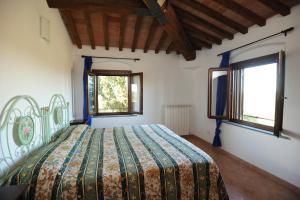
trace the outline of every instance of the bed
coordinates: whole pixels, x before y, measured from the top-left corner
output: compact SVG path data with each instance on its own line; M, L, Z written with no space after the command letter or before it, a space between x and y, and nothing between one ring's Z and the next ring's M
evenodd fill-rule
M47 131L41 131L48 136L40 137L43 142L34 149L23 154L23 159L11 159L13 164L6 163L9 168L2 177L2 185L12 185L25 184L29 185L26 195L27 199L148 199L168 199L172 200L179 199L229 199L217 165L207 154L192 144L178 136L164 126L159 124L129 126L100 129L94 129L84 125L68 126L64 117L64 109L67 105L62 106L58 103L40 114L41 122L43 129L47 126ZM50 129L52 123L56 125L58 121L60 125L53 135L53 129ZM48 119L52 117L53 123ZM2 153L6 151L2 148ZM28 130L22 126L24 130Z

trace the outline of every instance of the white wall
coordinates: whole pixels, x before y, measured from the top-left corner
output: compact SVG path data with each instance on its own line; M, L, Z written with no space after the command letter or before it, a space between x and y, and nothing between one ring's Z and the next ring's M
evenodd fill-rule
M93 69L111 69L132 70L132 72L144 72L144 114L139 116L107 117L98 117L93 120L93 127L107 127L131 124L162 123L162 106L166 104L192 104L192 92L190 89L192 85L193 72L190 70L184 70L179 67L179 56L172 54L166 55L164 51L156 55L152 50L145 54L141 50L137 50L136 53L132 53L130 49L125 49L120 53L118 49L114 48L107 51L102 48L97 48L96 50L92 50L90 46L86 46L81 50L75 49L75 68L74 66L75 100L75 114L76 118L82 118L83 92L82 80L83 68L83 60L80 55L108 56L117 57L123 57L140 58L141 60L137 62L121 60L122 61L117 61L102 59L94 59Z
M284 17L278 15L268 20L266 26L262 27L254 26L249 29L249 33L245 35L240 34L236 34L233 40L224 40L221 46L214 45L212 49L199 52L195 61L187 62L181 59L180 66L182 67L195 69L193 93L194 93L193 99L195 106L194 122L192 124L193 133L210 142L213 140L215 125L215 121L207 118L207 86L208 68L213 67L218 67L221 58L216 56L217 54L283 30L291 26L295 26L295 30L286 37L280 36L245 49L233 53L231 62L233 62L274 53L282 50L286 50L286 67L285 96L289 99L285 100L283 128L290 138L290 140L275 137L251 130L223 123L221 136L223 144L222 148L243 159L287 181L300 187L300 125L299 121L300 105L300 91L299 89L300 81L299 77L300 73L300 41L300 5L292 9L291 15Z
M54 9L49 9L45 0L0 0L0 93L0 111L7 101L14 96L23 94L30 95L36 99L40 106L47 106L52 95L56 93L63 94L69 102L71 99L71 70L73 54L72 53L73 46L70 40L58 11ZM49 43L40 38L39 16L41 15L50 20L50 41Z

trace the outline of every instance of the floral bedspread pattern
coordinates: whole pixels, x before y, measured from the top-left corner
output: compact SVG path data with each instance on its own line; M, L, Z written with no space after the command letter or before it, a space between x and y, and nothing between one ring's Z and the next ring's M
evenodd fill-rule
M91 129L84 125L68 127L66 131L46 146L33 154L19 167L14 170L6 184L10 185L23 184L29 184L27 199L126 199L135 200L141 199L156 200L164 199L173 200L179 199L186 200L210 199L215 200L228 198L219 170L213 160L203 151L178 136L162 125L147 125L100 129Z

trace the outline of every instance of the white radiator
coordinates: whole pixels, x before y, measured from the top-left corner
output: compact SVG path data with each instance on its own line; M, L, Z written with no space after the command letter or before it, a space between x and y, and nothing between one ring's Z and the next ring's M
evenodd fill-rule
M191 105L165 105L164 108L164 124L178 135L188 135L190 131L190 111Z

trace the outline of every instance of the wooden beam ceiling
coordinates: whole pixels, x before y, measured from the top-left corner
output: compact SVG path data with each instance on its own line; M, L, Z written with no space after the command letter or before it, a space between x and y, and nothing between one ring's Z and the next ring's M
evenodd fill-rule
M211 48L213 44L221 44L223 39L233 39L235 32L247 33L249 27L254 24L261 26L265 25L268 18L278 13L284 16L290 14L291 7L300 3L298 0L254 0L250 2L243 0L169 0L162 9L156 0L54 0L46 0L50 8L58 8L67 30L73 43L80 49L84 45L90 45L93 50L98 46L104 46L108 51L110 47L117 47L121 51L125 48L131 48L133 53L136 49L141 49L146 53L150 50L155 50L155 54L164 50L168 54L174 51L182 53L186 60L193 60L196 55L196 50L200 50L204 47Z
M193 47L198 50L201 50L202 49L202 45L201 45L196 41L192 38L192 41L191 39Z
M123 50L124 40L125 30L126 26L127 18L126 16L122 16L121 14L120 21L120 28L119 43L119 50L121 51Z
M202 13L221 23L235 30L244 34L248 32L248 28L236 22L229 18L198 2L196 2L192 0L187 0L183 1L179 0L171 0L171 3L175 6L184 10L189 13L199 13L198 17L200 18Z
M204 41L202 37L197 34L190 32L187 33L191 36L190 37L194 39L194 41L198 41L196 42L203 47L210 49L212 48L212 44L206 41Z
M151 43L153 39L153 37L158 28L158 24L155 18L154 20L153 18L152 23L149 30L145 45L144 49L144 53L148 53L147 52L149 49Z
M219 45L222 43L222 40L217 37L214 36L196 28L195 28L192 26L188 24L184 25L183 25L186 30L199 35L199 37L201 37L206 40L211 41L213 43L215 43Z
M168 46L166 50L166 54L169 54L174 50L175 46L174 42L171 42Z
M89 13L85 12L84 12L86 23L87 21L87 30L90 42L90 44L92 49L95 49L95 42L93 30L91 22L91 17Z
M69 34L71 40L73 44L76 44L75 37L74 39L74 34L71 29L71 26L69 24L69 20L68 20L65 12L63 11L65 10L59 10L59 12L63 20L65 26Z
M160 38L158 43L155 49L155 52L156 54L159 53L160 50L167 37L167 36L166 32L163 31Z
M274 12L279 13L283 16L285 16L290 14L290 7L284 4L277 0L257 0L260 2L274 11Z
M177 47L177 49L180 49L182 53L186 60L194 60L196 57L196 53L191 44L190 43L189 38L187 37L185 32L182 26L177 17L177 15L171 4L169 4L166 12L165 13L168 23L162 25L163 29L167 32L168 36L172 38L172 41L176 43L175 44Z
M186 60L194 60L196 57L196 53L191 44L183 29L171 4L168 4L168 5L165 12L162 11L156 0L143 0L146 5L149 9L151 13L157 13L154 15L164 30L172 40L179 50L180 48L183 55ZM165 17L165 19L162 18Z
M92 0L47 0L47 1L49 8L69 9L80 10L84 9L90 13L97 12L103 12L107 14L116 13L126 15L134 15L149 16L151 15L147 8L145 6L142 1L132 0L96 0L98 1Z
M135 26L133 39L131 51L134 52L135 52L137 43L139 36L139 35L141 28L143 18L141 16L137 16Z
M231 34L231 33L208 22L204 20L186 12L181 13L179 12L178 12L181 17L181 18L183 22L193 26L196 27L197 27L201 30L202 26L203 27L208 30L209 30L214 33L224 38L233 39L233 34Z
M214 0L214 1L223 6L227 8L240 15L246 19L254 23L260 25L258 26L263 26L266 24L266 20L260 16L253 12L247 8L242 6L238 3L237 3L233 0Z
M72 15L71 11L65 10L60 10L60 13L65 17L67 25L68 23L69 25L69 27L72 34L71 34L74 41L78 48L80 49L82 48L82 44L79 36L77 28L75 24L74 19Z
M105 14L102 15L103 23L103 29L104 39L105 49L108 50L109 50L109 38L108 27L108 23L109 17Z

